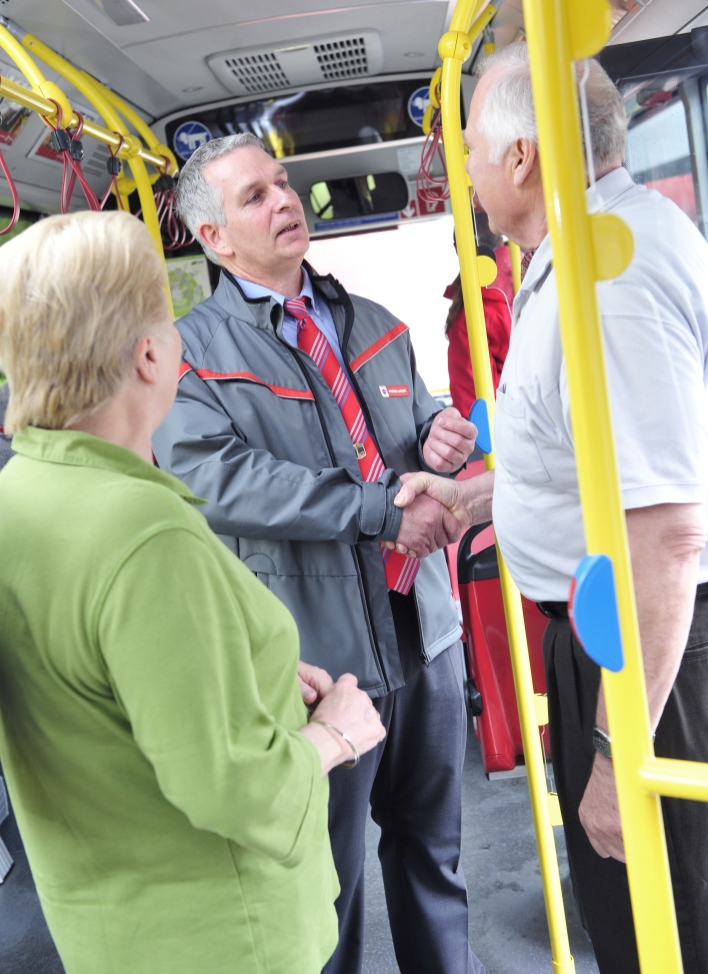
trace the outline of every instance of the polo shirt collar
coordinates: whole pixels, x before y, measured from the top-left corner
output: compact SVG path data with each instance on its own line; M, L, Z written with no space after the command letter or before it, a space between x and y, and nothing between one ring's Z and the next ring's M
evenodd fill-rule
M626 168L618 167L599 179L592 188L586 190L587 207L590 214L610 209L619 197L636 186ZM536 289L540 283L547 275L552 259L550 235L547 234L537 250L530 264L519 292L519 296Z
M99 437L83 432L71 430L50 430L29 426L15 432L11 444L17 454L45 462L81 467L96 468L115 472L139 479L156 483L168 488L191 504L205 504L205 500L195 497L186 485L176 478L146 461L132 450L119 446Z

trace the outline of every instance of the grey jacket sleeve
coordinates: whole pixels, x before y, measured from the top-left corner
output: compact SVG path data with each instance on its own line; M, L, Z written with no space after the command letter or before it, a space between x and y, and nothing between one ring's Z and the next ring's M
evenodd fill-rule
M170 413L154 437L153 448L159 465L186 483L194 493L210 502L202 510L215 533L245 538L303 541L338 541L347 544L368 540L396 540L402 512L392 504L401 482L392 470L387 470L378 482L361 484L345 468L337 467L316 470L278 459L266 450L253 448L211 395L206 384L192 373L182 379L177 398Z

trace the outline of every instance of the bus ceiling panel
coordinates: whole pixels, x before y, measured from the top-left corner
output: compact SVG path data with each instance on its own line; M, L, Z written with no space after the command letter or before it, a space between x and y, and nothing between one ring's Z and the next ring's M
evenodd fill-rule
M704 0L627 0L621 0L621 5L627 8L627 14L618 22L613 30L609 45L622 44L667 36L689 30L703 22L699 19L708 11L708 3Z
M150 71L145 71L121 49L120 37L110 36L112 31L102 29L108 25L118 32L127 29L115 27L90 0L5 0L0 6L0 13L12 19L25 31L35 36L79 67L85 70L113 89L140 111L148 120L177 108L182 103L174 94L158 83ZM41 69L48 75L43 63L39 62Z
M708 26L694 28L691 32L637 41L625 44L608 45L599 56L599 60L612 79L618 84L625 81L658 78L681 80L697 73L703 73L708 65Z
M278 5L263 3L255 18L253 5L234 5L236 11L243 7L243 18L233 16L216 24L196 15L196 4L171 1L170 8L187 7L199 23L187 29L176 16L170 32L151 38L131 39L125 46L126 53L165 87L176 93L184 104L201 104L223 98L230 93L242 93L238 71L245 66L257 72L258 65L264 66L264 84L272 91L288 89L303 83L304 76L288 77L287 60L298 73L309 58L314 69L309 82L326 80L316 56L310 49L315 40L350 38L372 31L380 42L382 58L373 58L373 67L386 74L434 68L438 64L437 41L444 28L447 3L440 0L389 0L385 2L340 5L336 9L299 11L289 2L286 13L268 14L269 9L278 10ZM214 70L208 63L218 55L224 55L214 61ZM142 27L125 28L135 34ZM279 52L283 53L283 65L278 64Z

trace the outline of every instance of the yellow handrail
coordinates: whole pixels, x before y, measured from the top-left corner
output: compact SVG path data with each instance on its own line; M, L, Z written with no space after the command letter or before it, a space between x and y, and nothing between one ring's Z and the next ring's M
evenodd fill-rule
M53 101L18 84L5 77L0 77L0 97L5 98L32 110L53 122L56 122L57 108ZM83 134L112 147L117 150L121 145L121 136L86 119L84 123ZM140 150L141 159L157 167L165 164L162 156L147 150ZM78 118L72 108L66 118L62 111L62 126L69 128L75 128L78 124ZM128 154L128 147L124 144L123 149L119 154L123 157Z
M493 426L494 396L484 315L480 288L469 194L466 179L459 102L462 63L469 57L471 50L470 30L485 0L458 0L448 33L441 38L438 51L443 60L441 98L444 143L458 251L472 365L477 395L486 401L491 428ZM569 945L551 817L552 800L548 794L534 698L533 684L520 596L497 545L498 561L528 779L531 805L539 855L543 890L548 920L554 974L573 974L575 967ZM487 470L495 467L492 453L485 457Z
M654 758L629 554L610 417L595 281L619 275L631 260L631 235L624 222L609 214L588 215L574 61L591 56L602 48L611 33L611 14L606 0L524 0L525 27L528 40L546 208L557 281L561 334L568 381L579 486L588 554L602 553L612 560L625 666L618 672L602 671L632 903L642 974L679 974L683 969L677 931L659 795L708 800L708 764Z
M99 90L110 104L130 123L146 144L155 154L165 157L168 162L167 173L173 175L178 171L179 167L173 152L165 144L160 143L156 135L144 120L140 117L136 111L114 92L106 87L86 72L80 72Z

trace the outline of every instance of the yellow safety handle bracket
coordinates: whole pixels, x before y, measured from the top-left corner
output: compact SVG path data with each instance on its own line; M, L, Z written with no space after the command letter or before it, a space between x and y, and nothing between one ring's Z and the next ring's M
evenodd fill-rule
M653 757L642 657L629 554L611 422L595 281L621 273L632 256L631 232L615 215L587 215L585 160L583 156L574 61L596 54L610 36L611 16L607 0L524 0L524 19L529 51L544 192L557 284L562 345L567 372L579 488L588 554L605 554L612 564L624 663L618 673L601 670L613 747L613 758L640 961L643 974L680 974L682 967L659 798L648 791L645 775Z

